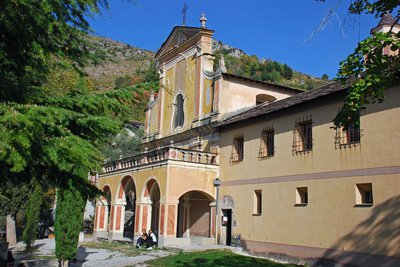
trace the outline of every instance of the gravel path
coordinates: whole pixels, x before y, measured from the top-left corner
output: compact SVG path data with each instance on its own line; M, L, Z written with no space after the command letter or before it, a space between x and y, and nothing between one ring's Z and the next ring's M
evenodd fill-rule
M174 253L164 250L146 250L141 253L141 255L135 256L127 256L120 252L113 251L102 249L83 247L79 246L76 260L70 261L69 266L72 267L99 267L134 266L136 265L145 266L144 262L159 257L165 257ZM34 248L33 252L26 252L24 243L20 242L15 246L11 248L15 261L14 266L19 266L20 263L25 264L21 266L37 266L58 267L58 261L55 257L55 239L43 239L36 241L33 247Z

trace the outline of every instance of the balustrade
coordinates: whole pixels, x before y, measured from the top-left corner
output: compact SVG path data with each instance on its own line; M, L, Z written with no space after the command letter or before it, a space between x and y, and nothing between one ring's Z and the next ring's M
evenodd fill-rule
M217 165L217 158L218 154L216 153L205 152L193 150L183 149L172 146L168 146L163 148L150 151L146 150L142 153L132 157L126 158L111 162L105 163L103 167L103 172L106 173L124 169L132 168L158 163L169 160L173 160L185 162L204 164L211 165Z

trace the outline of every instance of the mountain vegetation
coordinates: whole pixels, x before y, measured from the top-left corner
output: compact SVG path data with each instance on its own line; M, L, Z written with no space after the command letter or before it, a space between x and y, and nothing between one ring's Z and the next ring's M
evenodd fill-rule
M321 79L296 71L286 64L267 59L260 59L254 55L251 56L244 53L243 51L236 48L229 47L227 50L223 44L215 51L216 57L214 69L218 68L220 63L220 59L223 55L227 72L233 74L253 79L258 81L274 83L280 85L286 86L303 90L310 90L321 86L327 83L328 78L325 76Z
M121 88L142 82L155 81L159 80L155 69L154 52L138 48L115 41L109 38L94 36L88 36L87 40L91 44L89 65L84 69L88 76L89 82L89 86L97 90L108 90L116 88ZM256 55L249 56L243 50L226 45L219 41L214 41L214 52L216 56L216 67L218 66L219 60L222 54L224 56L227 69L227 72L260 81L270 82L282 85L305 90L316 88L327 83L328 78L320 79L294 70L286 64L268 59L259 59Z

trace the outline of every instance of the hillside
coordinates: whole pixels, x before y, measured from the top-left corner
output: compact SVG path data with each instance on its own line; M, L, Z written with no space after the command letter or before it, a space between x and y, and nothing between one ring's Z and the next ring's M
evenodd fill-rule
M248 55L242 50L222 43L222 42L214 40L213 43L213 51L216 56L216 59L214 69L218 68L221 56L224 57L227 72L260 81L269 82L298 89L307 90L313 89L321 86L327 83L327 79L320 79L294 70L286 64L275 61L271 59L258 58L256 55Z
M151 63L154 58L155 53L147 50L135 47L113 40L109 38L93 36L88 36L88 40L91 45L90 50L90 54L89 65L83 69L95 82L96 90L110 90L115 88L115 83L118 78L127 79L131 79L132 83L141 82L141 78L146 70L151 67Z
M105 37L87 36L91 45L89 65L84 69L94 84L95 90L108 90L133 84L144 81L153 80L157 79L153 61L155 53L147 50L135 47ZM216 63L218 63L220 56L223 55L225 59L227 72L243 76L257 80L271 82L290 87L306 90L316 88L326 83L326 81L291 69L288 65L267 59L260 59L256 56L249 56L243 50L224 44L219 41L214 41L213 48L217 58Z

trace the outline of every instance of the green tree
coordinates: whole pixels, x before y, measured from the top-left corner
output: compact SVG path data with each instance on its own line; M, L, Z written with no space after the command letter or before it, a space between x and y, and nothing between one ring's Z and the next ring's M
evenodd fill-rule
M43 191L41 185L38 183L36 183L34 190L30 195L29 199L28 210L27 208L26 218L27 218L22 238L26 245L27 249L30 249L36 239L38 232L38 225L39 221L40 209L42 205L43 199Z
M154 82L159 82L159 75L156 69L155 62L153 61L151 61L149 65L144 69L140 68L140 67L136 69L135 73L137 82L139 83ZM128 86L130 85L123 85L120 87ZM132 81L131 84L133 83Z
M127 89L98 94L94 94L82 89L82 81L77 82L77 90L60 89L60 94L47 94L43 87L51 71L50 59L68 60L78 70L85 63L88 52L85 48L85 39L81 36L90 29L86 17L98 11L101 6L107 6L107 0L53 1L34 1L17 0L13 1L0 1L0 27L1 31L0 48L0 119L0 189L8 183L15 184L19 182L35 180L41 183L56 187L60 193L59 206L80 207L83 198L94 196L100 192L87 181L87 176L90 170L98 170L104 158L97 146L105 142L110 134L117 134L129 112L129 106L135 105L137 92ZM77 239L79 234L75 231L62 232L71 225L82 224L81 217L75 214L68 216L60 216L56 223L59 230L56 238L66 242L57 242L57 248L63 260L70 259L76 252L76 244L65 241L65 233L71 241ZM76 198L63 198L64 191ZM77 212L83 212L79 207Z
M71 60L81 67L85 62L87 53L83 33L89 31L89 25L85 16L99 11L100 6L107 6L107 0L93 0L71 1L67 0L53 1L27 1L23 0L7 1L2 0L0 6L0 21L2 37L0 43L0 81L0 100L6 101L27 102L31 94L35 94L35 86L40 86L45 81L49 68L48 63L50 56Z
M328 80L329 78L330 77L326 74L323 74L321 77L322 80Z
M145 82L159 82L159 75L156 68L155 63L154 61L151 61L149 66L147 68L144 73L143 80Z
M117 135L110 137L109 141L100 148L108 161L112 161L132 156L140 152L140 142L143 136L143 130L139 128L138 130L129 124L126 124L124 128Z
M290 80L293 78L293 72L292 68L291 68L286 64L284 64L283 67L283 71L282 75L285 79Z
M27 203L26 198L29 195L31 186L24 182L18 182L4 181L0 187L0 216L7 216L7 223L6 232L7 240L10 244L14 245L17 241L16 230L16 221L17 215L20 210L24 209Z
M124 88L129 86L133 85L133 81L132 77L128 75L123 75L125 76L120 76L116 78L114 82L115 88L116 89Z
M64 186L57 191L57 203L55 225L54 225L56 241L56 249L55 251L57 258L61 260L61 266L68 266L68 261L76 255L78 246L79 236L79 232L81 231L83 219L83 214L87 198L87 195L83 194L81 190L75 190L81 186L79 184L75 184L73 180L68 180Z
M399 77L400 62L399 58L399 54L383 54L384 48L389 48L393 51L397 51L400 46L400 34L394 32L394 27L400 20L399 0L379 0L375 1L367 0L356 0L350 2L348 10L350 14L360 14L364 13L380 17L386 16L394 11L396 13L392 22L392 26L387 33L374 33L369 37L358 44L354 52L341 62L338 74L338 80L348 85L349 89L342 107L334 119L334 123L336 127L346 127L350 124L358 125L360 111L364 110L369 103L385 101L384 89L393 84Z

